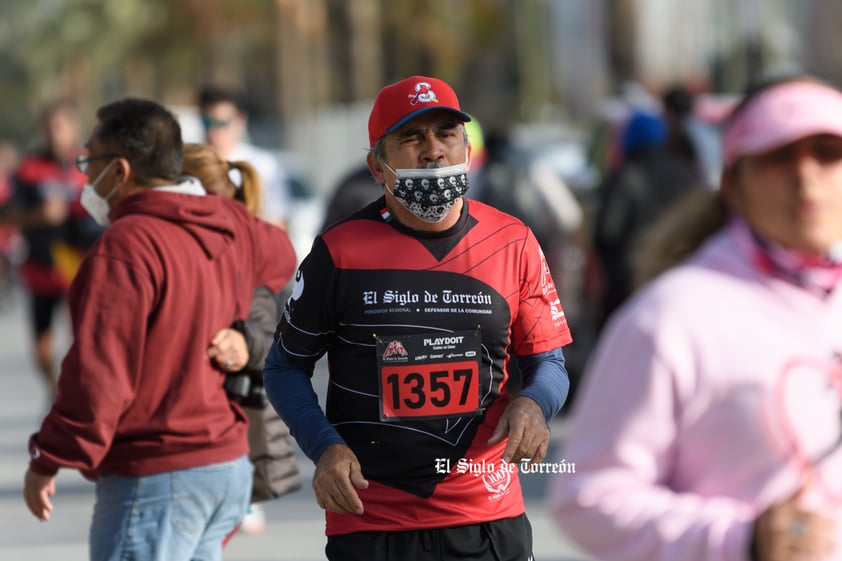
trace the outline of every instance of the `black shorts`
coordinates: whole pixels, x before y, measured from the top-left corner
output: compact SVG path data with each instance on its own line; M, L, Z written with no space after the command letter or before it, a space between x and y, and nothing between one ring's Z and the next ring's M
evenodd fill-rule
M528 517L524 514L518 517L464 526L408 531L386 532L366 532L329 536L325 551L329 561L461 561L467 559L474 561L533 561L532 550L532 530Z
M57 310L64 303L65 296L44 296L31 294L30 298L32 325L35 337L38 337L50 330L53 322L53 318Z

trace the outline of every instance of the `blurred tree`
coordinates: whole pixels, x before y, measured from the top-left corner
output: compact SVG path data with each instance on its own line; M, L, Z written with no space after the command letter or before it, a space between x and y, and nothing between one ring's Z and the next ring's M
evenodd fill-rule
M280 97L281 116L283 117L310 110L327 103L330 85L330 72L328 40L329 36L327 10L324 0L275 0L278 44L278 58L280 87L275 89Z
M33 116L42 103L59 95L78 99L83 110L91 112L105 100L128 94L151 96L170 103L193 103L198 83L214 80L235 82L257 92L255 106L275 108L277 78L273 71L275 16L272 4L261 0L240 0L235 3L218 0L121 0L115 3L96 0L3 0L0 10L0 69L2 80L3 117L0 121L0 137L10 137L21 143L31 134Z
M637 1L633 0L609 0L610 9L608 13L608 33L606 37L608 44L610 74L615 78L615 87L638 78L635 66L635 14Z
M520 9L513 12L513 20L516 36L517 67L519 71L519 98L520 104L518 116L526 120L540 120L552 115L545 114L546 109L552 98L551 85L551 72L547 42L549 32L546 5L543 0L526 0L521 2Z
M359 0L352 2L341 0L329 0L330 27L331 31L330 52L332 85L331 96L334 101L340 103L349 103L364 99L372 98L376 95L381 78L381 68L371 62L382 60L383 54L382 44L380 40L382 24L379 0Z
M502 126L517 120L545 120L544 108L564 104L566 84L553 80L549 59L576 59L576 48L557 54L547 37L559 29L549 16L559 0L237 0L1 0L0 7L0 93L3 104L0 135L21 142L28 138L34 113L45 100L59 96L76 97L89 112L105 100L127 94L148 95L173 104L192 103L199 83L211 81L234 83L247 91L256 121L282 122L324 105L369 100L381 85L414 73L434 74L451 81L474 111ZM804 61L812 71L835 78L839 73L833 48L835 18L840 12L834 0L739 0L697 0L712 5L710 21L673 21L696 32L723 35L708 57L729 84L744 68L774 63L776 38L787 37L791 53L805 52ZM651 0L598 0L603 10L570 10L565 13L599 13L602 23L585 26L599 33L608 53L599 69L620 84L638 77L638 22L653 16ZM748 39L759 40L764 58L749 57ZM733 22L735 10L756 21ZM594 0L565 0L564 4L584 4Z
M382 85L412 74L432 74L451 81L458 90L481 88L476 77L502 81L499 88L488 89L498 94L484 97L491 103L498 100L499 93L510 87L510 65L499 63L511 59L513 33L505 31L507 5L517 3L513 0L420 0L416 2L397 2L385 0L274 0L277 8L279 89L282 120L331 103L351 103L371 99ZM517 104L494 104L490 111L502 116L500 108L515 108ZM478 64L484 62L484 72L477 74ZM545 4L546 0L529 0L536 4Z
M836 2L809 2L798 6L804 13L806 26L813 31L814 40L805 43L805 67L812 72L816 72L837 84L842 84L842 51L838 47L838 25L842 18L842 3Z
M45 101L60 96L75 97L87 110L86 101L125 90L125 83L118 70L127 60L126 54L135 49L143 35L160 24L165 14L159 9L149 9L150 4L163 4L163 0L129 0L105 3L95 0L4 0L0 46L0 66L4 73L3 98L13 110L4 109L4 129L0 134L22 141L30 135L31 117ZM13 80L6 76L7 71L24 79Z
M258 120L281 120L328 104L370 99L382 84L415 73L435 74L453 82L458 89L477 90L476 76L495 82L496 96L485 97L489 106L511 108L517 104L496 102L502 92L510 89L517 73L511 71L514 34L504 27L516 0L420 0L416 2L394 2L387 0L238 0L121 0L115 3L98 0L3 0L0 10L0 62L4 113L0 123L0 135L22 142L29 136L34 115L42 102L61 95L76 98L88 114L107 99L129 94L150 96L172 104L193 104L197 87L203 82L219 82L244 88ZM547 0L528 0L538 6ZM500 66L500 57L509 62Z

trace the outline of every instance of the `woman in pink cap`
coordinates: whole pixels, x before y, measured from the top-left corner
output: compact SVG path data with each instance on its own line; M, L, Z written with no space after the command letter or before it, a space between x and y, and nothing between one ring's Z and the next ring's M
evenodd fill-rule
M596 558L629 561L705 560L764 561L842 559L842 363L842 92L812 78L798 77L767 83L750 91L728 119L724 136L724 171L719 192L696 193L662 222L651 239L643 274L657 274L612 319L597 346L576 405L564 459L575 464L575 472L553 480L552 507L559 526L578 546Z

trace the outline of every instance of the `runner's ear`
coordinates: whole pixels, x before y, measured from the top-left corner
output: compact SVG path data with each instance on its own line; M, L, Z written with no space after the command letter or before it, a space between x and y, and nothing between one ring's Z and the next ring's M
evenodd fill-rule
M380 185L384 185L386 182L385 176L386 170L383 164L373 153L369 152L366 159L368 168L375 181Z

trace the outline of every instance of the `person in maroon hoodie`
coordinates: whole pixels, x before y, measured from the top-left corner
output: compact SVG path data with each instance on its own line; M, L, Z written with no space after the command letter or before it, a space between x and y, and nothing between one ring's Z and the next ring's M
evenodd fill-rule
M131 559L220 560L222 540L244 516L251 494L252 470L248 460L247 421L242 409L225 395L222 364L233 357L206 358L206 350L214 334L234 320L246 318L255 287L262 285L277 293L291 277L296 261L290 240L284 231L256 218L238 201L207 193L198 180L182 177L183 147L179 125L171 113L155 101L128 98L102 106L86 145L88 155L77 158L77 166L88 176L81 203L99 223L111 223L84 258L68 293L74 341L62 363L57 399L28 446L31 460L25 478L24 498L30 511L41 520L50 519L57 470L72 467L96 483L96 497L89 538L91 560Z

